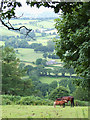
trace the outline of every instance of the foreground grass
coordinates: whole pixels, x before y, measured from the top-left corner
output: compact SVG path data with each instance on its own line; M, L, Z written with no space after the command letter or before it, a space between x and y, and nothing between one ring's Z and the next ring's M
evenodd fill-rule
M56 108L55 108L52 106L34 106L26 105L28 106L24 105L3 105L2 108L2 118L88 118L88 107L76 107L72 108L69 106L64 107L66 108L59 107L61 106L56 106Z

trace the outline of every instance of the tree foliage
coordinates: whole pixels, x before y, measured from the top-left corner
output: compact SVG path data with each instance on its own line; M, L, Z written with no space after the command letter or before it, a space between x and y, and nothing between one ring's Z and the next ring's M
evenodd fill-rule
M88 56L90 43L89 36L90 36L89 29L90 19L89 21L90 16L89 12L90 4L86 3L83 3L83 5L75 6L77 7L72 8L72 13L67 12L66 14L62 14L62 19L59 18L54 21L56 21L56 25L55 26L58 31L58 33L60 37L60 39L56 40L56 51L58 56L60 56L61 60L65 62L65 65L69 67L69 66L73 66L74 67L77 74L86 79L88 78L89 74L89 66L88 62L89 62ZM88 80L84 80L84 85L88 86L87 81Z
M11 48L6 47L6 48L3 49L2 56L2 92L5 92L3 93L8 94L12 93L13 94L14 89L18 89L18 86L20 82L21 77L20 79L21 75L19 69L17 67L19 62L15 55L15 51Z
M49 99L56 100L54 99L59 98L63 96L68 96L69 95L69 91L64 87L62 86L60 86L58 87L51 92L49 96Z
M32 93L32 86L33 88L32 81L29 79L22 79L22 76L25 75L25 72L23 68L23 72L21 69L19 65L19 60L20 59L16 58L15 50L14 52L13 48L6 47L2 49L2 93L5 94L20 95L24 96L29 95L33 94Z
M80 86L78 87L77 88L73 94L73 95L75 98L75 99L83 101L89 101L90 99L89 94L90 94L88 90L89 89L84 89Z

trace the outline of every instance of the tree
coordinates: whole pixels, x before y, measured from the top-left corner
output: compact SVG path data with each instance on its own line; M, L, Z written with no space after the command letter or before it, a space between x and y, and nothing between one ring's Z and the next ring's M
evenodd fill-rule
M42 62L42 58L40 58L36 60L36 65L40 65Z
M16 58L15 51L11 48L5 47L7 48L3 48L2 53L2 92L6 94L15 94L15 89L18 90L16 89L20 90L20 88L18 88L18 87L21 82L20 83L21 79L21 74L19 69L18 68L19 63L19 59Z
M36 61L36 65L41 65L46 66L46 64L47 60L40 58L39 57Z
M90 4L86 2L87 3L82 3L82 5L76 6L73 8L72 9L72 13L68 12L68 11L64 14L62 14L62 19L59 18L54 21L56 21L56 25L55 26L58 31L58 33L60 37L60 39L56 40L56 50L57 54L64 63L65 61L65 65L69 67L72 66L75 70L75 71L79 76L84 77L84 78L81 83L82 84L87 87L89 87L88 84L89 70L89 66L88 62L89 62L88 56L90 43L89 36L90 36L89 27L90 22L89 20L90 16L89 11Z
M53 52L55 49L55 43L52 41L48 41L47 44L48 51Z
M48 85L54 89L57 87L57 81L54 81Z
M33 49L37 47L38 47L43 45L40 43L31 43L33 44L29 45L30 46L28 47Z
M59 81L59 86L64 86L66 89L68 87L70 91L70 93L73 93L75 90L75 85L73 84L73 80L71 79L63 79Z
M80 86L78 87L77 88L73 94L73 95L75 98L75 99L83 101L89 101L90 99L90 97L88 96L90 93L89 94L90 90L89 92L88 89L84 89Z
M45 58L47 58L48 54L49 53L44 53L43 56Z
M18 68L19 68L22 74L22 76L25 76L25 72L26 72L25 68L25 64L24 63L20 63Z
M58 68L54 68L54 70L52 72L56 75L54 76L58 77L59 71L59 69Z
M36 89L41 91L43 96L45 97L46 96L49 89L49 85L46 83L40 83L36 85L35 88Z
M29 74L29 78L33 80L31 81L37 81L39 78L39 71L38 73L36 69L34 69L30 71Z
M66 72L70 74L70 79L71 77L71 75L75 73L73 68L68 68L70 69L66 69Z
M41 36L44 37L46 36L46 33L41 33Z
M32 89L33 87L31 79L23 79L22 76L25 75L24 66L24 64L19 64L19 60L16 56L15 52L13 48L5 47L6 48L2 48L2 94L8 94L15 95L19 95L24 96L33 94L32 93ZM34 93L34 90L33 91Z
M20 95L25 96L29 96L34 94L35 93L34 89L34 85L32 84L32 80L30 79L22 79L21 86L20 86L22 90L21 92L20 90Z
M66 68L62 67L59 69L59 73L62 73L62 77L64 77L66 72Z
M25 66L24 68L27 72L28 76L30 74L28 73L34 69L33 66L29 65Z
M40 46L38 47L37 47L33 50L35 51L48 52L48 50L47 46Z
M56 100L54 99L59 98L63 96L68 96L69 95L69 91L64 87L62 86L60 86L58 87L51 92L49 96L49 99Z

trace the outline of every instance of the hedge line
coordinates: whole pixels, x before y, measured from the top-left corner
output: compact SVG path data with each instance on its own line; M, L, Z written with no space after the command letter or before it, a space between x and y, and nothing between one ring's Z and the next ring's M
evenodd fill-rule
M17 96L13 96L9 95L11 96L7 95L2 95L2 105L10 105L14 104L17 105L53 105L53 101L51 100L45 99L39 98L41 97L29 96L25 97Z
M53 105L53 103L54 101L47 99L43 99L39 97L31 96L23 97L19 96L5 95L1 95L2 99L2 105L13 105L11 104L20 105ZM75 100L75 102L74 100L75 106L90 106L90 103L86 101ZM71 104L69 101L67 105L66 103L66 106L70 106Z

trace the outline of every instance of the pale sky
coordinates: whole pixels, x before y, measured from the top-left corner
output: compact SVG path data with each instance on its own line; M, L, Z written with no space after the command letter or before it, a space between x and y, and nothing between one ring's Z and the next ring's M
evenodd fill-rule
M22 12L24 14L23 17L26 16L28 15L26 14L34 14L32 15L37 16L39 12L40 13L41 13L45 11L53 11L54 13L54 10L50 8L46 8L42 6L38 9L37 7L31 7L24 2L27 0L16 0L22 3L22 7L19 8L18 6L16 10L16 15L20 15L18 16L22 15Z

